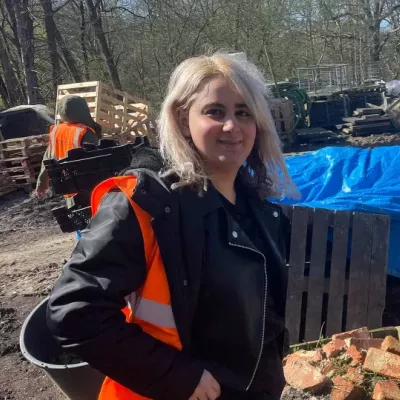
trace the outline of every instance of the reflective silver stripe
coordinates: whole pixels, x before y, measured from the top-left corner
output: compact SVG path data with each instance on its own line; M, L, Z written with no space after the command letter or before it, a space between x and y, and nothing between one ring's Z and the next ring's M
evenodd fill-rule
M51 158L55 159L55 147L56 149L55 142L55 136L57 129L57 125L55 125L52 130L50 134L51 148Z
M74 135L74 148L78 148L79 146L79 140L80 132L85 128L83 127L85 126L81 125L77 127L75 132Z
M161 304L151 300L139 298L134 311L134 315L139 318L143 320L161 327L166 328L176 328L175 322L171 306L163 304Z

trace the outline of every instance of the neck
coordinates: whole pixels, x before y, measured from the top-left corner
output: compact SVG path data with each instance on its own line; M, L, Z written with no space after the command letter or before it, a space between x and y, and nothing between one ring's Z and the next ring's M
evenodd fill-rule
M237 171L233 172L218 171L209 175L209 179L210 179L214 187L228 200L233 204L237 203L236 202L235 180L237 175Z

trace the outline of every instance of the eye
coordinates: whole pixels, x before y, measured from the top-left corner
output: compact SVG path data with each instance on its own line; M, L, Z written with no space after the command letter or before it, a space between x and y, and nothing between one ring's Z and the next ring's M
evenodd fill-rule
M221 116L223 115L223 111L220 109L216 108L213 108L206 110L205 114L207 115L214 116Z
M237 116L244 117L250 117L253 115L249 114L251 113L245 110L238 110L236 113Z

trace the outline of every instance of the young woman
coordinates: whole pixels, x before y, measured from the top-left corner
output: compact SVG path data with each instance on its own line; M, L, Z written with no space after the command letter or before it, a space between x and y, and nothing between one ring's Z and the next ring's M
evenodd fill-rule
M92 210L95 214L52 291L48 311L48 324L55 337L64 347L79 353L83 359L108 376L98 397L102 400L160 399L164 400L279 399L284 383L281 362L283 345L286 273L282 255L284 218L279 207L265 201L266 196L296 193L284 164L279 141L267 103L264 81L254 65L227 53L186 59L173 73L159 119L160 152L143 151L134 158L132 168L123 176L101 183L92 194Z

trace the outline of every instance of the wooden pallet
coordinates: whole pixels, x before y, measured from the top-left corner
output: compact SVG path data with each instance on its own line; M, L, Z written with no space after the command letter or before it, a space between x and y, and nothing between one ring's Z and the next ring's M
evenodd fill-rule
M2 196L10 193L16 190L17 190L17 188L15 184L12 179L12 178L6 170L0 168L0 196Z
M43 156L47 148L47 145L33 145L28 147L20 148L10 148L4 149L2 150L2 154L4 159L10 158L25 157L29 157L35 155L39 155Z
M282 206L283 210L292 224L290 242L290 254L288 258L289 276L286 309L286 321L291 343L297 343L318 339L321 334L327 335L367 325L370 329L381 327L383 311L385 306L390 220L390 216L356 212L336 211L295 206Z
M83 97L86 101L93 119L102 126L102 130L105 135L116 135L126 131L135 132L135 135L148 135L147 125L139 123L149 120L149 104L145 101L128 93L113 88L99 81L77 83L57 86L57 101L68 95L77 95ZM56 121L61 120L58 111L56 107Z
M48 144L49 139L49 135L45 134L46 135L38 135L26 137L10 139L0 142L0 150L7 149L19 149L31 146L43 146Z
M360 108L356 109L353 113L353 115L359 117L369 115L380 115L384 114L384 110L382 108L378 107L374 108Z
M14 192L19 189L18 188L18 187L14 185L11 185L7 187L0 187L0 197L1 197Z
M283 98L278 98L276 99L270 99L269 102L270 107L272 116L274 120L276 128L278 133L282 133L291 132L294 128L294 121L295 117L294 112L294 105L292 100Z
M30 157L19 157L8 159L0 159L0 168L6 171L9 176L14 184L18 188L22 188L28 192L34 189L41 167L41 163L42 155L35 155Z

